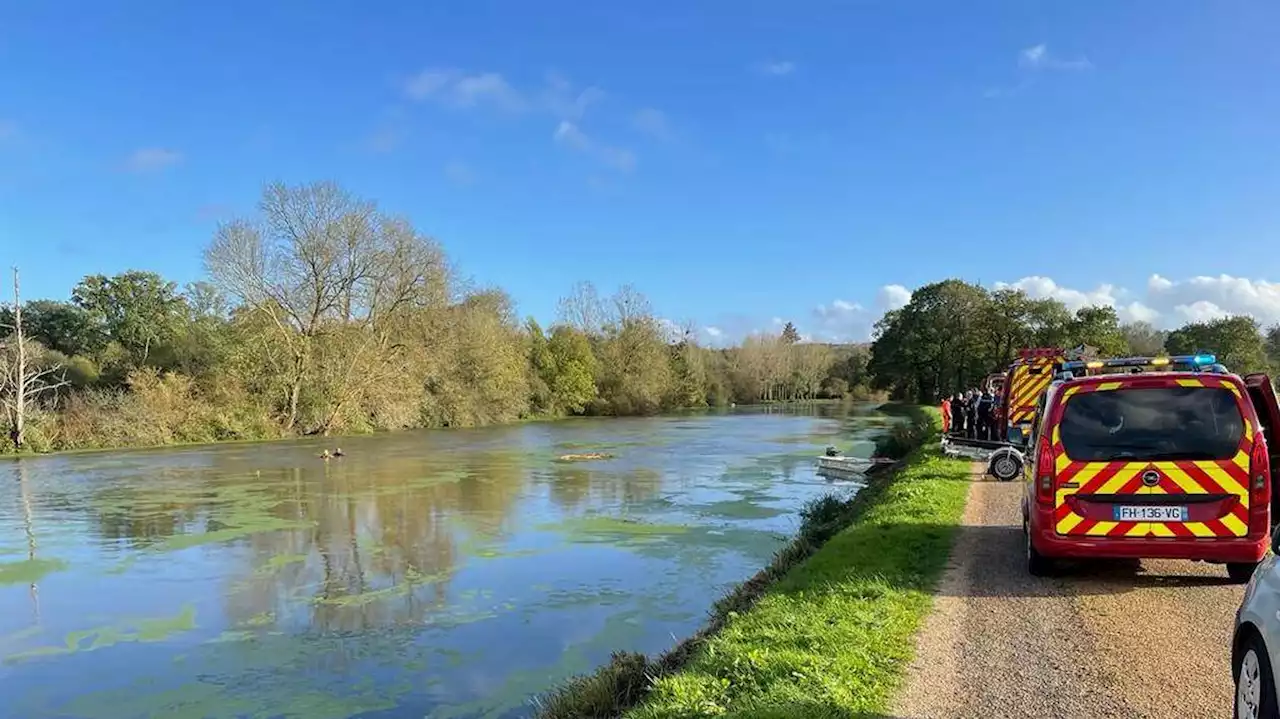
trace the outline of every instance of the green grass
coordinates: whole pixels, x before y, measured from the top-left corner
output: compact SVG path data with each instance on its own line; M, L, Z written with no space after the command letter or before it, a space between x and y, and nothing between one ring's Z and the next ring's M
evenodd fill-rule
M876 480L850 503L825 497L806 508L800 536L777 556L772 564L714 607L710 623L703 632L655 660L628 653L615 654L613 661L592 675L579 678L543 698L538 716L549 719L625 716L629 719L678 719L715 716L784 719L840 718L881 715L886 711L912 654L913 636L931 604L931 593L943 570L965 502L969 463L942 458L929 433L896 473ZM936 429L936 412L925 412L920 417Z
M885 712L912 653L912 637L930 606L931 592L944 566L964 503L969 465L963 461L942 459L932 449L918 452L862 516L775 584L745 613L729 617L723 630L704 644L678 672L657 679L645 702L625 716L632 719L716 716L791 718L856 717Z

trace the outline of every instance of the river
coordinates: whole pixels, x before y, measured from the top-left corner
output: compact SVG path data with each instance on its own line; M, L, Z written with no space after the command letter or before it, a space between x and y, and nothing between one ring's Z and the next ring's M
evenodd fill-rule
M829 443L866 456L875 437L894 421L866 404L848 408L758 409L641 419L580 419L492 428L409 432L362 437L60 455L0 462L0 716L129 719L136 717L522 717L531 714L530 698L571 674L591 671L617 649L659 653L701 626L714 599L765 564L796 528L802 503L839 485L814 475L814 458ZM569 463L556 459L567 452L612 452L613 460ZM317 455L340 443L345 456L327 461Z

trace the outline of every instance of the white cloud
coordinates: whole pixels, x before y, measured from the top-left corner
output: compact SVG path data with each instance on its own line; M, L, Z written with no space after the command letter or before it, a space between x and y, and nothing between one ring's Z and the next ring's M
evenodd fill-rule
M755 71L765 76L778 77L789 75L796 70L796 64L791 61L766 61L757 63L753 67Z
M622 172L629 172L634 169L636 162L634 154L630 150L597 142L588 136L574 123L562 119L553 135L553 139L561 145L593 157L598 161Z
M882 287L877 294L877 304L884 311L890 311L900 309L905 306L910 302L912 295L912 291L903 286L898 284L890 284Z
M1031 297L1051 297L1061 301L1073 310L1086 305L1113 305L1122 321L1145 321L1164 328L1173 328L1187 322L1199 322L1235 314L1251 315L1265 326L1280 323L1280 283L1221 274L1216 276L1197 276L1184 280L1171 280L1156 274L1148 279L1143 296L1125 301L1131 293L1110 284L1102 284L1091 290L1079 290L1060 285L1048 277L1030 276L1011 283L995 283L996 288L1010 287L1024 290Z
M632 127L642 133L660 140L671 139L671 130L666 115L662 112L654 108L643 108L635 113L632 119Z
M1270 282L1221 274L1216 276L1196 276L1184 281L1173 281L1155 274L1148 281L1148 299L1155 307L1170 311L1186 321L1201 321L1231 314L1249 314L1266 325L1280 323L1280 282Z
M135 150L125 161L124 166L127 171L138 173L157 172L168 168L182 161L183 155L179 152L163 148L154 147Z
M1146 282L1145 289L1129 290L1115 284L1101 283L1091 289L1075 288L1063 285L1047 276L1033 275L1010 282L995 282L991 289L1020 289L1033 298L1050 298L1060 301L1072 310L1091 305L1113 306L1122 322L1148 322L1161 329L1174 329L1188 322L1201 322L1230 315L1251 315L1265 328L1280 323L1280 283L1223 275L1197 276L1182 280L1173 280L1154 274ZM902 285L892 284L881 287L875 294L873 305L839 297L814 308L809 317L795 323L805 341L830 342L862 342L870 339L873 326L885 312L903 307L911 300L912 291ZM699 336L702 341L715 346L734 345L747 335L759 332L778 334L787 322L780 316L762 322L758 317L734 315L718 317L714 326L701 330Z
M1019 67L1035 71L1042 70L1084 70L1093 68L1092 63L1085 57L1067 59L1056 57L1050 53L1047 44L1042 43L1023 49L1019 54Z
M867 339L876 317L859 303L841 299L836 299L828 304L820 305L813 309L811 321L802 328L802 334L807 341L834 342L863 341Z
M598 103L605 97L605 93L597 87L576 88L569 80L555 73L549 73L540 88L517 89L501 74L494 72L469 72L454 68L425 68L405 81L402 89L407 98L418 102L433 101L446 106L465 109L483 107L492 107L511 112L533 111L565 120L580 121L590 107Z
M1022 290L1029 296L1037 299L1050 298L1058 300L1072 310L1091 305L1102 305L1117 306L1116 288L1108 284L1099 285L1095 290L1083 291L1061 286L1048 277L1038 276L1029 276L1012 283L995 282L994 289L1011 289Z
M433 100L452 107L471 108L483 105L489 105L510 111L519 111L525 109L527 104L522 94L509 84L501 74L489 72L471 74L452 68L428 68L409 78L404 85L404 93L410 99L417 101Z

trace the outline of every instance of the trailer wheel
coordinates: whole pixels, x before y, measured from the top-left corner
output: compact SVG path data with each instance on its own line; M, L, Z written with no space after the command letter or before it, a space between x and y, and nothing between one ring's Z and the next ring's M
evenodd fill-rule
M1011 481L1021 476L1023 472L1023 462L1021 456L1014 450L1006 448L997 451L992 457L988 469L988 473L1000 481L1006 482Z

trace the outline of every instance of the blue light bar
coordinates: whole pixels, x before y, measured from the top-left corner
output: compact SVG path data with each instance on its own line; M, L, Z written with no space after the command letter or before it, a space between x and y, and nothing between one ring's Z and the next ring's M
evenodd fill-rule
M1082 370L1129 367L1143 367L1148 366L1159 367L1177 365L1201 367L1216 364L1216 357L1211 354L1202 354L1198 355L1187 355L1156 357L1137 357L1117 358L1102 360L1081 360L1062 362L1059 366L1059 371L1068 371L1073 372Z

